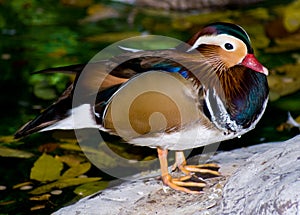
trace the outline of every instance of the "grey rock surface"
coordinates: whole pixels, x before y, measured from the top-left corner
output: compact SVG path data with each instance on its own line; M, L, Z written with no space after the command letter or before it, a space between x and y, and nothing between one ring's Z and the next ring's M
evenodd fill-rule
M223 199L221 208L222 214L245 214L245 210L249 214L268 214L277 215L285 214L289 215L296 214L300 214L300 136L280 144L272 144L267 151L261 153L259 152L247 159L243 166L236 171L228 180L223 191Z
M56 215L81 215L85 214L92 215L119 214L117 215L134 214L143 214L147 215L158 214L188 214L202 215L219 214L240 214L247 215L253 214L258 215L262 214L279 215L284 214L289 215L300 214L300 135L284 142L267 143L219 153L213 156L212 161L220 164L221 168L222 177L213 178L208 180L208 187L204 189L202 194L198 195L192 195L174 191L162 185L161 181L151 173L148 178L139 179L125 182L80 200L74 204L61 209L54 213ZM194 157L191 161L196 162L202 158Z

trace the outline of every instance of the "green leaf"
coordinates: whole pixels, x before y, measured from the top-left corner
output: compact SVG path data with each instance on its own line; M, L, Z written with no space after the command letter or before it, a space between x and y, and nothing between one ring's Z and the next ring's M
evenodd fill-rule
M107 188L109 182L107 181L96 181L98 182L87 183L77 187L76 188L74 191L74 193L83 197L90 195L106 188Z
M76 177L85 173L91 168L91 164L89 162L85 162L87 163L80 164L72 167L65 171L63 175L62 174L61 178L72 178Z
M20 150L13 149L5 147L1 147L0 145L0 156L4 157L8 157L25 158L29 158L33 156L33 154L32 153Z
M60 173L63 168L63 163L57 159L56 159L53 157L44 153L44 154L40 156L38 160L34 163L34 165L31 170L30 176L30 180L31 179L43 182L56 180L57 179L60 177Z
M67 187L74 186L91 182L97 181L101 179L100 177L93 177L89 178L73 178L61 179L52 183L47 184L39 187L31 191L30 194L38 195L41 194L48 192L55 188L56 189L61 189Z

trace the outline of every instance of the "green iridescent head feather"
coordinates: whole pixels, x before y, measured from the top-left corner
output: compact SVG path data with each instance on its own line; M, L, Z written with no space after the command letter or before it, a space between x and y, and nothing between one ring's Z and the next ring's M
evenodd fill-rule
M206 26L205 26L201 33L202 34L225 34L233 36L243 41L247 47L248 53L253 53L253 49L251 46L251 42L249 37L245 30L241 27L235 24L228 23L222 22L217 22L215 23L210 24Z

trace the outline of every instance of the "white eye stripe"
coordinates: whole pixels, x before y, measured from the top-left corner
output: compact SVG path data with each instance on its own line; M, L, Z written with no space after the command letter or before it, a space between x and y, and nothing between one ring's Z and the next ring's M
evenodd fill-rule
M202 36L197 39L191 48L186 51L189 52L198 48L201 44L205 44L218 45L227 51L235 51L237 47L236 41L241 41L239 39L230 35L224 34L219 34L221 35L216 35ZM234 48L229 50L224 46L226 46L226 43L230 43L233 47Z

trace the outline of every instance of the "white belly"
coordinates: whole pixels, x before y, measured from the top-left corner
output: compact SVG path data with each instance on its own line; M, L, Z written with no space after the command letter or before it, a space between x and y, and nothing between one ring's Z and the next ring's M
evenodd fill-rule
M194 126L193 128L185 129L177 132L149 134L134 138L128 141L130 143L135 145L153 147L151 148L160 147L165 149L174 150L183 150L195 148L207 145L221 141L234 138L234 137L239 136L232 133L228 134L225 134L219 130L215 129L208 129L202 126Z

